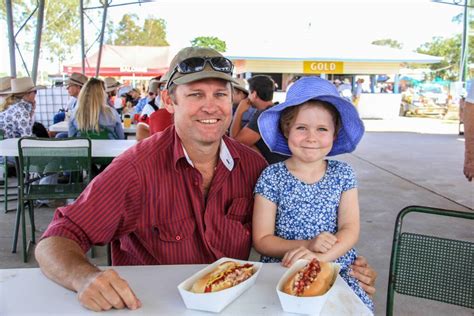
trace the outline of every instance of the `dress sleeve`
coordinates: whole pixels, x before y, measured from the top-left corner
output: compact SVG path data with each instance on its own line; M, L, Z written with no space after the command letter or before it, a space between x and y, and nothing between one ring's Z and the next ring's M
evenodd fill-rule
M355 188L358 186L356 177L355 173L353 169L349 164L345 163L341 163L340 167L340 171L342 188L343 191L347 191L351 189Z
M264 170L260 176L256 184L254 192L255 194L259 194L277 205L280 199L280 196L278 188L278 176L276 170L275 165L271 165Z

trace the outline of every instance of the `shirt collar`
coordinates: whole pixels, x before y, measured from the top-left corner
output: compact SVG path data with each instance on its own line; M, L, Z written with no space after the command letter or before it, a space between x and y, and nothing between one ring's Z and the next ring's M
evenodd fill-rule
M230 153L230 152L228 148L223 139L221 139L219 157L222 162L226 168L231 172L234 166L234 160ZM184 147L181 142L181 145L187 162L192 166L194 167L193 163L187 153L185 148Z

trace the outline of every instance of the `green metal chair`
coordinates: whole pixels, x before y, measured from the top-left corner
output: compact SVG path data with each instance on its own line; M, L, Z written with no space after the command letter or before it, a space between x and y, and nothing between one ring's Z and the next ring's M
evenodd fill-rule
M474 243L470 241L456 240L409 232L402 232L402 224L405 216L410 213L422 213L437 216L443 216L467 219L469 227L473 227L474 213L441 209L419 206L409 206L399 212L395 226L389 276L386 315L393 316L394 297L395 292L406 295L438 301L470 308L474 308Z
M12 253L16 251L19 226L21 219L23 245L23 254L24 262L27 262L28 256L28 250L26 238L25 204L28 204L29 213L31 228L31 242L35 244L34 200L59 200L77 198L90 181L91 173L91 140L87 138L64 138L50 139L30 137L23 137L18 141L19 161L19 169L18 180L20 188L19 193L19 208L17 212ZM70 176L68 183L62 183L46 184L46 180L43 185L41 179L58 173L68 173Z
M93 131L89 131L81 132L81 136L86 137L92 139L106 139L104 140L110 139L110 135L114 139L118 139L118 138L115 133L115 132L109 130L105 128L100 128L100 132ZM103 167L100 169L103 169L110 164L113 160L113 158L107 157L95 157L91 159L94 166L98 165ZM92 178L96 176L99 172L99 168L97 168L97 172L94 167L93 170L93 174Z
M4 209L5 213L6 213L13 210L9 209L8 208L8 202L17 200L17 194L11 194L8 190L13 189L17 190L19 188L16 186L9 186L8 183L8 168L7 157L3 157L3 186L2 186L4 190L3 195ZM4 139L4 130L0 129L0 141Z

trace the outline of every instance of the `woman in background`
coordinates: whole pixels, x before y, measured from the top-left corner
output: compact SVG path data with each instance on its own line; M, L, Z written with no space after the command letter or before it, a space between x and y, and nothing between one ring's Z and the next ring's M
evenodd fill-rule
M84 136L88 136L92 138L125 139L124 133L120 117L117 112L106 103L106 96L104 83L101 79L92 78L83 87L78 97L78 102L77 109L69 122L68 137Z

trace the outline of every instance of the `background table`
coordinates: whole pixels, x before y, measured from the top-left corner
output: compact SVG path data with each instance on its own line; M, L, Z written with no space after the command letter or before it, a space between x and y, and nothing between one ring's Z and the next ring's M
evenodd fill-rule
M115 157L119 155L129 148L136 144L136 140L96 140L91 140L92 146L92 151L91 153L92 157ZM0 156L18 157L18 142L19 138L11 138L0 141Z
M48 130L51 132L57 133L62 132L68 132L68 122L66 121L62 121L60 122L49 126ZM128 128L123 128L126 135L135 135L136 133L136 126L137 125L133 124ZM123 126L123 122L122 125Z
M0 316L21 315L101 315L94 312L88 311L79 304L75 293L68 290L47 279L39 269L5 269L0 271ZM126 279L142 302L143 307L136 311L122 310L115 310L102 315L217 315L212 313L208 313L186 309L177 288L178 284L199 270L206 265L163 265L161 266L136 266L114 267L122 277ZM278 281L286 269L279 264L264 264L255 285L245 292L222 311L219 315L286 315L282 309L275 289ZM335 284L335 290L324 307L322 315L370 315L369 311L352 291L339 277Z

